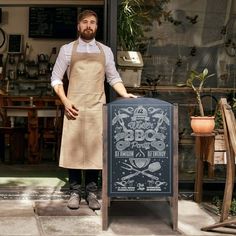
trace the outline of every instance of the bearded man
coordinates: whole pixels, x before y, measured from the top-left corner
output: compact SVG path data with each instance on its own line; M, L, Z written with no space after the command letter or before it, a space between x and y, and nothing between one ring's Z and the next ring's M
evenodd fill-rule
M110 86L122 97L127 98L135 98L136 96L127 92L116 69L113 54L110 48L103 44L95 40L98 23L97 15L94 11L86 10L79 14L77 27L79 35L77 40L62 46L59 53L52 72L51 80L51 84L64 106L65 112L62 136L59 166L68 169L70 191L71 193L67 206L71 209L78 209L83 195L82 186L82 170L84 171L85 185L85 199L89 207L93 210L99 210L101 206L97 198L97 183L99 171L102 169L102 132L103 128L102 115L102 108L105 103L105 98L104 83L105 77ZM67 72L69 82L68 87L67 94L65 93L62 80L65 72Z

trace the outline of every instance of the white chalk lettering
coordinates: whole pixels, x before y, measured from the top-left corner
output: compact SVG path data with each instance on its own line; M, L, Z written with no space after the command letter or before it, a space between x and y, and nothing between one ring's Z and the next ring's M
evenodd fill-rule
M153 129L153 124L149 122L138 121L134 122L135 121L128 123L128 124L127 126L132 129L134 130L137 129Z
M165 157L166 155L166 151L149 151L147 152L148 156L149 157Z
M147 150L150 149L150 143L147 142L140 144L137 142L132 142L131 145L132 148L136 148L134 147L141 149L142 148Z
M134 151L115 151L115 156L118 157L133 157L134 155Z
M138 129L136 130L127 130L125 131L125 135L124 140L127 141L143 141L145 140L150 142L154 141L161 136L157 133L155 131L150 129L145 131L143 130Z

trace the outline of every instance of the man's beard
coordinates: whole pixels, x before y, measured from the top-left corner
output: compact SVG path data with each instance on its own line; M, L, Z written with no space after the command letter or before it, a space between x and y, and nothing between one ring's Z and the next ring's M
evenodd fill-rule
M80 37L85 40L91 40L95 38L96 34L96 30L94 31L93 31L89 29L86 29L82 32L80 32Z

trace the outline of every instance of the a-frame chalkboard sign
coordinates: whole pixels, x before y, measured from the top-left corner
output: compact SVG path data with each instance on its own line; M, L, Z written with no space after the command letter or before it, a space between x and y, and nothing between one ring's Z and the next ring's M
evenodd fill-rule
M103 171L103 192L102 197L103 205L102 209L103 223L103 230L106 230L108 226L108 209L109 201L114 197L167 197L171 200L173 229L177 231L178 209L178 110L177 106L158 99L148 98L138 98L136 99L119 99L104 106L104 148Z

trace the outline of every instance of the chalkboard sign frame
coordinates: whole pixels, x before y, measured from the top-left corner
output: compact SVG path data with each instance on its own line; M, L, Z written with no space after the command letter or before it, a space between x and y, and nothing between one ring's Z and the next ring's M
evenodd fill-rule
M128 195L121 196L113 195L111 196L108 190L110 185L109 174L113 172L109 169L109 163L111 158L109 150L110 131L109 128L109 104L107 105L104 105L103 110L103 160L102 183L102 229L107 231L109 223L109 213L111 210L110 206L112 201L116 201L117 197L120 201L123 196L125 200ZM156 195L155 198L160 196L162 201L169 201L169 205L171 209L172 215L172 226L174 231L178 231L178 142L179 138L178 117L178 105L173 103L172 124L173 122L172 131L172 142L173 140L172 147L172 165L173 173L172 177L173 189L172 195L164 198L160 195ZM132 201L141 201L147 197L143 197L132 198ZM125 99L124 101L127 103L132 103L132 99ZM147 198L145 201L149 199Z
M172 150L173 142L172 138L173 114L173 105L169 103L156 99L142 99L128 100L123 104L118 101L109 104L108 114L109 120L112 124L108 125L108 131L109 135L108 146L109 157L108 161L109 171L108 177L109 181L108 190L109 196L126 196L130 197L141 196L171 196L173 192L173 170ZM165 119L160 128L166 129L164 134L155 132L151 129L159 129L157 124L161 119ZM130 126L138 126L139 124L146 125L143 129ZM131 145L136 146L132 150ZM150 121L154 120L155 124ZM163 113L163 117L159 118ZM143 119L143 123L139 122ZM123 136L127 133L127 137ZM159 135L161 137L153 137Z
M77 39L77 16L78 12L77 7L73 7L57 6L49 7L35 6L33 7L29 7L29 23L28 34L29 38L43 38L66 39Z

